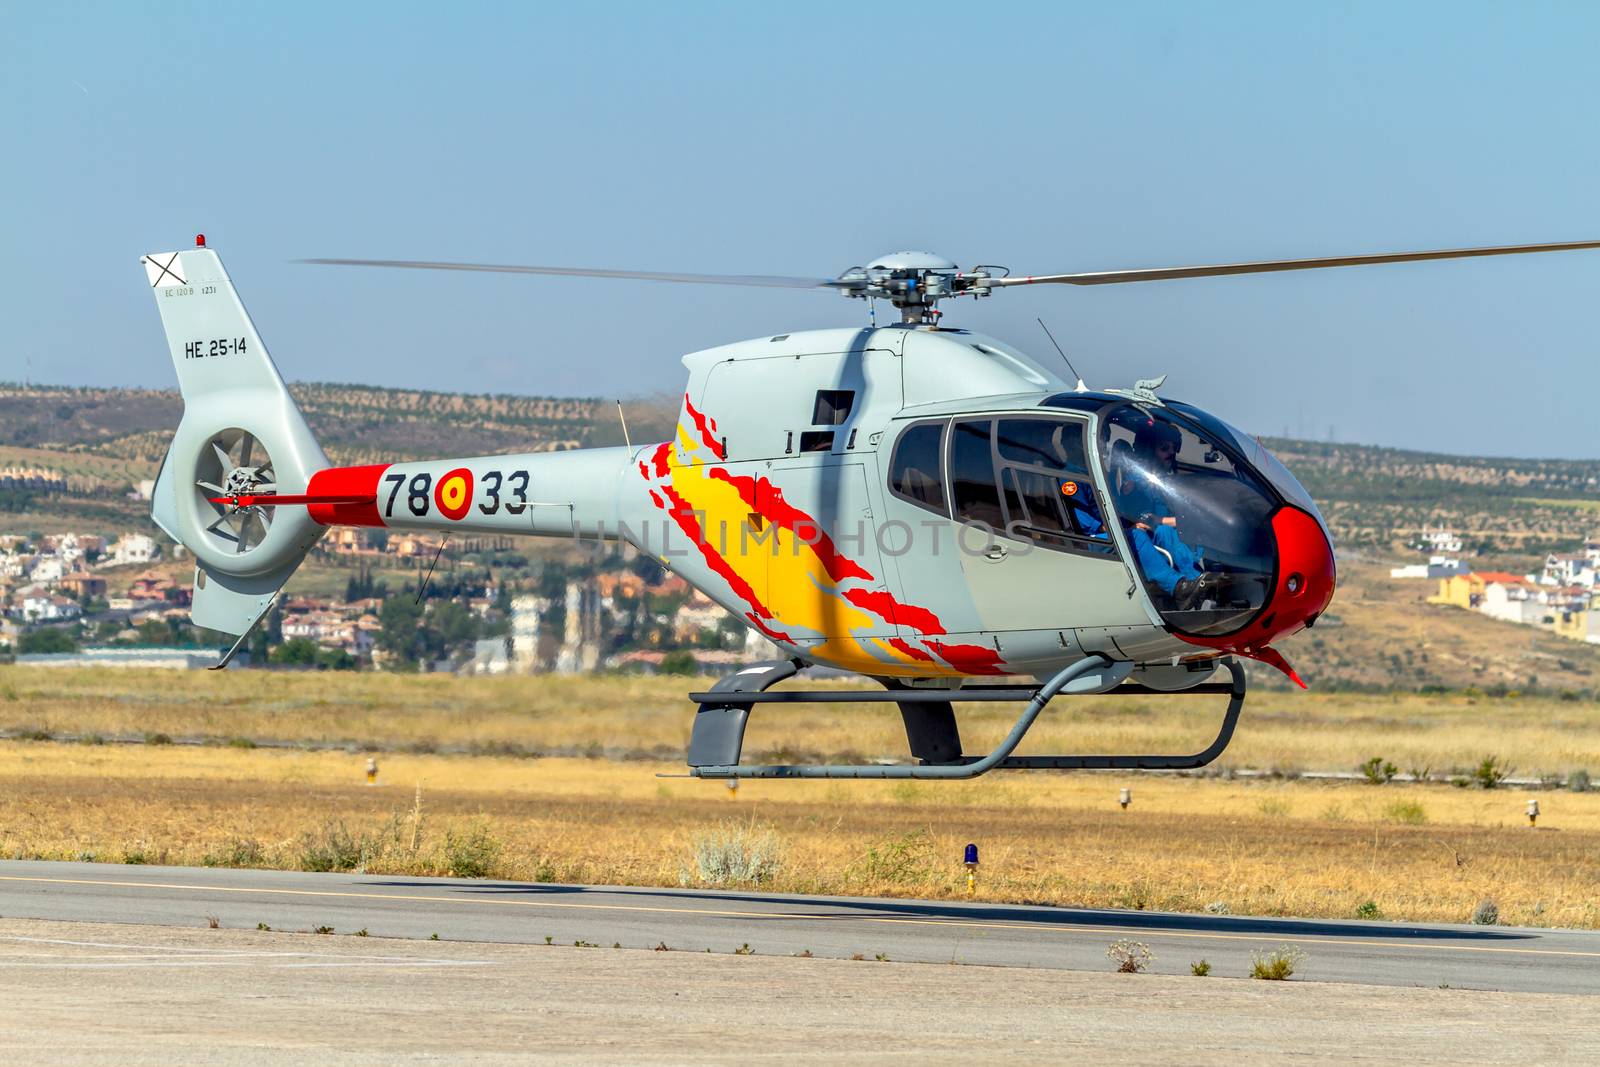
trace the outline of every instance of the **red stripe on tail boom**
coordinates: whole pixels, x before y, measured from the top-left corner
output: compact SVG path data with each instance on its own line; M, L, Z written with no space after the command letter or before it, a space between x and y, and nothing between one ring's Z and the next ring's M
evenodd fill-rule
M382 475L390 464L377 464L354 467L330 468L316 472L311 478L307 490L307 497L339 498L329 502L308 502L308 513L313 520L323 525L384 527L377 503L377 495Z

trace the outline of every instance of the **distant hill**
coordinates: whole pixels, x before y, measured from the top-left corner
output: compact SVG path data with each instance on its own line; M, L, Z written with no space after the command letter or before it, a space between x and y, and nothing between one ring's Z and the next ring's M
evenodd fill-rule
M382 458L412 458L427 455L464 455L511 451L543 451L576 448L592 444L605 429L601 402L591 399L454 394L336 384L307 383L289 386L330 456L342 463L360 463ZM183 408L176 391L0 386L0 446L28 447L159 463Z
M1467 540L1469 553L1499 557L1508 567L1578 543L1600 523L1600 461L1467 457L1367 446L1266 438L1262 440L1295 472L1321 506L1342 548L1390 553L1425 524L1451 526ZM415 458L555 450L622 443L615 405L609 400L462 394L323 383L299 383L290 387L330 456L342 465ZM66 510L89 509L99 516L144 511L114 498L142 478L152 478L182 411L173 391L0 385L0 467L34 466L65 473L75 490ZM664 440L677 414L675 396L628 402L629 425L634 441Z
M1468 554L1532 559L1553 551L1569 550L1600 526L1600 461L1469 457L1368 446L1262 438L1262 442L1291 469L1318 502L1342 546L1388 550L1393 542L1409 540L1422 524L1447 526L1463 537Z

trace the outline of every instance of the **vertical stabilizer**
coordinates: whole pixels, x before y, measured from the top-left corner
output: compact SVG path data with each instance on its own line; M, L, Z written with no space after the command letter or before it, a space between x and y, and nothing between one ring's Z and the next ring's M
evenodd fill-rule
M194 249L146 255L140 260L160 313L184 404L184 414L157 480L152 507L154 521L191 552L197 563L192 619L197 625L242 637L257 622L323 530L301 507L241 506L215 501L214 497L303 493L313 473L330 465L271 359L216 253L199 238Z

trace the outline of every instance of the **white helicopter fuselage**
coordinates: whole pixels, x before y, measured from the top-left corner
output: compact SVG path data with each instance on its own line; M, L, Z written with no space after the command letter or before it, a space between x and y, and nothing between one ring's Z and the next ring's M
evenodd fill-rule
M1217 655L1169 633L1121 551L1063 552L973 524L893 490L889 457L904 428L977 415L1057 420L1093 442L1088 413L1040 406L1070 386L1053 372L1001 341L964 331L897 327L821 330L756 339L691 354L682 360L690 373L675 440L645 446L401 463L375 468L334 468L313 476L310 492L372 491L376 504L360 509L311 508L318 521L420 529L622 539L658 559L791 655L871 675L929 677L1016 673L1046 675L1094 651L1131 664L1154 665ZM1090 468L1080 472L1086 493L1105 493Z

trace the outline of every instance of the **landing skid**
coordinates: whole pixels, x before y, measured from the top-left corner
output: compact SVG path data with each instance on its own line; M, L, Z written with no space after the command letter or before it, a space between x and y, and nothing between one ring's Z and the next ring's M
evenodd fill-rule
M1233 658L1221 661L1232 681L1205 683L1174 693L1124 681L1108 691L1117 694L1186 695L1228 695L1229 701L1219 733L1207 748L1189 755L1011 755L1047 704L1058 695L1072 695L1073 684L1114 668L1112 662L1100 656L1090 656L1061 670L1041 686L1003 685L955 690L895 688L884 691L767 691L773 685L794 675L800 665L794 661L775 661L756 665L721 680L709 691L688 694L699 706L688 752L689 776L720 779L751 778L902 779L963 780L975 778L995 769L1194 769L1214 761L1229 744L1246 696L1245 672ZM746 719L756 703L891 702L900 706L913 756L921 762L907 765L740 765ZM980 757L963 754L952 703L1026 701L1024 709L1005 739L991 753Z

